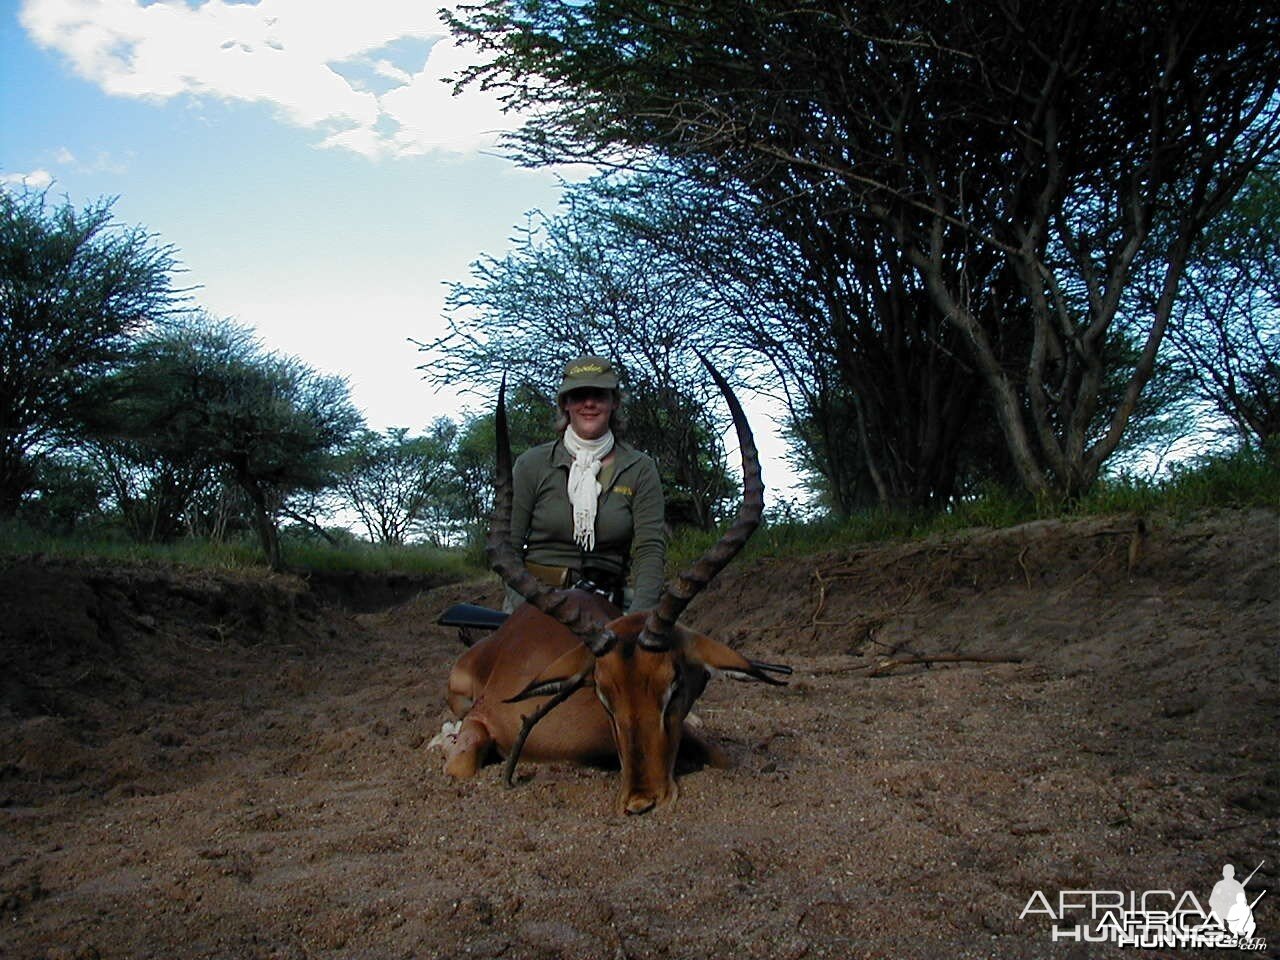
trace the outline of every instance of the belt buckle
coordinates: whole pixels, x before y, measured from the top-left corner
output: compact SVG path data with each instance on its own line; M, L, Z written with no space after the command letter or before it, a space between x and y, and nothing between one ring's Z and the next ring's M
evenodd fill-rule
M597 594L611 599L612 594L609 590L592 580L585 577L580 577L574 584L574 589L580 590Z

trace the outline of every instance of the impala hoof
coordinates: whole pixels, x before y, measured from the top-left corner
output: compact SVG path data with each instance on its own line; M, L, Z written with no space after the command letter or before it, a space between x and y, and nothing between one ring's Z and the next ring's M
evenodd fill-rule
M628 800L625 805L624 810L627 815L637 815L647 813L654 809L657 800L654 797L634 797Z

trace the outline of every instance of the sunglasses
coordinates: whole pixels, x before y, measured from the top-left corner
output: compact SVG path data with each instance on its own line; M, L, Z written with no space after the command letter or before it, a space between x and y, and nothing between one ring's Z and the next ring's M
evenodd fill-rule
M611 391L602 388L584 387L568 391L564 396L565 403L576 404L592 400L603 403L611 400Z

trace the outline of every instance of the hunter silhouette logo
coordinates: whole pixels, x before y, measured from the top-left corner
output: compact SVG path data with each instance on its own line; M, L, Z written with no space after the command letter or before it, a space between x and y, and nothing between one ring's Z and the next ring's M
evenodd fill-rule
M1256 925L1254 910L1267 891L1250 892L1245 889L1265 861L1260 862L1243 881L1236 881L1234 866L1226 863L1204 906L1190 890L1180 894L1168 889L1133 891L1076 889L1059 891L1055 901L1038 889L1032 894L1018 919L1022 920L1039 915L1051 922L1051 939L1055 942L1109 943L1146 949L1171 948L1230 948L1251 951L1266 951L1266 940L1255 937Z
M1208 900L1213 917L1232 934L1244 940L1252 940L1256 927L1252 909L1267 891L1260 891L1251 903L1244 888L1262 865L1261 862L1243 882L1235 881L1233 864L1224 865L1221 879L1214 887Z

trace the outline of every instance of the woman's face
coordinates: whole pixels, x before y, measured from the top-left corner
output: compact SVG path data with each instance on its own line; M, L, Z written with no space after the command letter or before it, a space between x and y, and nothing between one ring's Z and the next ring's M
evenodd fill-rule
M608 431L612 413L617 407L611 391L599 388L584 387L569 391L564 397L564 405L574 432L583 439L590 440L598 439Z

